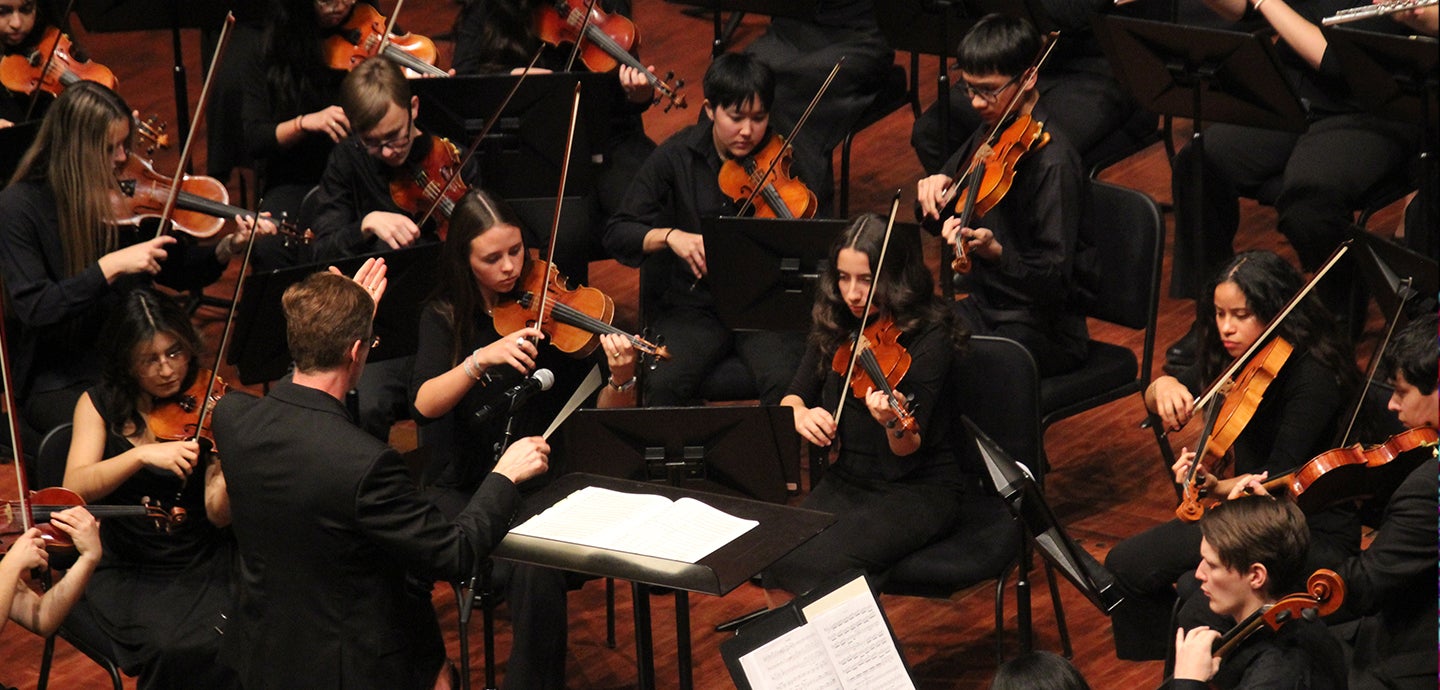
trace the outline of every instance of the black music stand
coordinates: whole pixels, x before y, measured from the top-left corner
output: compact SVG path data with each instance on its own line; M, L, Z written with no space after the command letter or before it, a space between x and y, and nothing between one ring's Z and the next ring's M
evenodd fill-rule
M740 18L747 13L803 19L811 17L816 4L815 0L666 0L673 3L692 7L699 11L707 11L713 13L713 25L712 58L725 52L725 43L738 25ZM722 16L723 12L732 12L732 19L728 27L723 24Z
M1186 185L1197 228L1203 228L1204 123L1215 122L1302 133L1307 128L1306 111L1281 66L1270 39L1263 35L1110 15L1096 15L1093 29L1120 82L1143 109L1162 115L1192 119L1193 184ZM1194 246L1184 232L1177 232L1176 253Z
M613 75L572 72L529 75L476 151L481 184L488 190L505 198L555 197L562 168L575 83L581 83L581 100L566 195L587 195L595 185L591 162L604 151L609 134ZM417 124L422 130L445 136L463 150L478 136L519 77L510 75L484 75L410 80L412 90L421 100Z
M187 76L183 61L180 30L186 28L217 30L222 26L231 3L214 0L75 0L74 11L88 32L99 33L156 30L170 30L172 39L174 91L175 95L177 132L180 141L187 141L191 127L187 86Z
M644 690L655 688L654 660L649 609L650 587L655 586L676 589L676 622L678 631L689 631L688 591L722 597L835 522L831 514L735 497L575 472L556 479L550 486L526 500L517 524L585 487L594 486L623 492L660 495L672 499L691 497L734 516L759 521L759 525L694 564L510 533L491 553L494 558L630 581L632 585L636 638L637 685ZM681 638L679 659L680 687L685 690L693 687L687 638Z
M1077 545L1065 532L1041 494L1029 469L1013 459L993 440L988 437L967 417L962 417L963 422L973 436L994 486L1013 514L1024 525L1033 545L1039 548L1040 554L1102 612L1108 614L1123 601L1123 596L1114 584L1113 576L1092 556ZM1028 603L1018 609L1023 612L1029 611ZM1021 562L1028 562L1029 554L1024 553Z
M582 472L780 503L799 491L800 441L790 409L778 406L723 406L719 407L597 409L581 409L565 421L556 440L548 476Z
M1357 102L1372 113L1405 123L1419 124L1421 133L1421 179L1419 196L1407 212L1434 221L1437 209L1431 207L1440 191L1437 187L1437 118L1440 114L1437 100L1440 84L1437 80L1437 62L1440 58L1436 38L1371 32L1339 27L1324 27L1323 31L1328 41L1328 50L1335 54L1343 68L1342 72ZM1434 252L1437 248L1433 235L1434 224L1420 223L1433 234L1428 243L1423 240L1411 245L1423 251Z
M793 220L729 217L702 217L702 233L709 270L707 277L721 321L731 330L761 330L791 332L808 332L814 299L814 285L828 262L828 251L835 238L850 222L842 220Z
M1363 277L1383 314L1398 314L1403 321L1395 326L1401 328L1413 312L1398 309L1401 301L1416 301L1415 311L1433 311L1437 293L1440 289L1440 269L1435 258L1426 256L1368 232L1363 228L1352 225L1348 235L1355 240L1356 261Z
M417 346L419 318L422 306L435 290L440 243L428 243L409 248L315 264L253 274L246 276L237 313L233 345L228 351L227 362L237 367L241 383L248 385L272 381L283 377L291 364L281 299L285 289L314 273L336 266L346 275L352 275L368 257L384 257L387 267L387 289L379 304L374 321L374 332L382 342L370 355L371 362L414 354Z

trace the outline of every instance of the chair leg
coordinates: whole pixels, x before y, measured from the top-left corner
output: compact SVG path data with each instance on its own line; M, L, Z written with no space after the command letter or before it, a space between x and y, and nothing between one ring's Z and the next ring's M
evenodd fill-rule
M458 632L458 641L460 653L460 660L461 690L469 690L470 676L470 657L468 637L468 626L470 618L470 612L473 601L471 594L473 592L474 580L472 579L468 587L459 582L452 582L452 588L454 592L457 606Z
M1004 662L1004 595L1005 585L1009 575L1009 567L996 580L995 603L995 630L994 630L996 659L997 667Z
M1019 563L1017 569L1016 597L1017 617L1017 633L1019 637L1021 654L1032 652L1034 647L1031 610L1030 573L1033 559L1030 541L1022 535L1023 544Z
M1157 415L1150 414L1142 425L1149 427L1155 437L1162 461L1164 475L1173 480L1171 469L1177 458L1165 432L1163 423ZM1177 500L1182 499L1182 487L1175 483L1174 488Z
M1063 656L1068 659L1073 659L1074 654L1064 611L1054 570L1049 561L1045 561L1045 570L1048 582L1062 647Z
M606 624L606 644L608 649L615 649L616 645L615 591L615 584L614 579L606 577L605 582Z
M485 673L485 690L498 690L495 668L496 664L494 649L494 617L495 597L490 577L491 563L487 562L482 566L483 570L480 581L480 595L482 607L482 625L484 649Z
M48 678L53 659L55 644L55 635L49 635L45 639L38 679L37 682L37 690L46 690L48 683Z

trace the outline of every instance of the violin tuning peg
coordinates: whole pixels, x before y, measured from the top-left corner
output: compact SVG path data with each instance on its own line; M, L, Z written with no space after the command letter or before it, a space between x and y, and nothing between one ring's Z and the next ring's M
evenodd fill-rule
M671 71L667 71L665 76L663 80L667 82L672 80L674 78L674 74L673 70Z
M681 79L675 82L673 89L678 90L685 86L685 80Z

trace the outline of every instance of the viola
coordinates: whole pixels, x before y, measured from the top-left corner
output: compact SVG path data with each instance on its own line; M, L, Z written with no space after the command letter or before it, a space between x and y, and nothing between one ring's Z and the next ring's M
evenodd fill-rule
M1391 494L1418 465L1434 455L1438 440L1437 429L1430 427L1416 427L1394 435L1381 444L1365 448L1359 444L1327 451L1316 456L1294 471L1265 482L1263 486L1272 493L1283 490L1288 493L1300 508L1308 514L1342 502Z
M172 524L173 515L149 500L140 505L88 505L78 493L62 487L51 487L29 492L28 501L6 501L0 508L0 533L23 531L20 513L27 505L30 511L31 524L40 530L47 551L53 554L74 552L75 547L68 534L49 523L51 515L76 506L83 506L97 519L116 517L144 517L152 519L159 529Z
M728 159L723 163L718 179L720 189L729 197L739 202L754 197L754 217L791 219L798 218L811 218L815 215L817 203L815 194L801 181L789 173L793 157L782 136L775 134L760 148L738 159ZM763 174L768 170L772 173L767 177ZM758 184L759 194L755 193Z
M118 81L111 70L97 62L79 60L74 54L71 39L55 27L49 27L44 31L36 49L27 55L9 55L0 60L0 80L8 90L29 94L37 88L56 96L67 87L80 81L93 81L104 85L113 90L117 87Z
M1281 337L1275 337L1255 354L1235 376L1214 419L1213 428L1206 436L1202 454L1198 454L1185 483L1180 506L1176 510L1176 515L1183 521L1192 522L1199 519L1204 512L1197 483L1201 470L1211 471L1221 460L1248 424L1262 400L1265 392L1293 352L1293 347ZM1228 385L1222 382L1219 386L1223 389Z
M850 391L857 397L863 399L871 389L885 393L889 400L889 405L898 418L895 434L898 439L906 432L918 432L918 425L905 402L894 389L907 373L911 363L911 355L897 340L903 333L892 320L876 318L862 330L856 344L848 342L838 348L832 360L832 368L843 377L849 369L852 359L860 365L850 376Z
M537 8L534 14L534 27L536 35L545 43L556 46L578 43L580 59L592 73L606 73L616 71L621 63L639 71L656 90L667 99L666 112L672 107L686 108L688 104L684 96L677 91L685 85L682 79L673 85L666 83L674 77L672 72L662 79L652 72L634 56L633 51L638 50L640 38L638 29L632 21L622 15L605 13L598 5L592 6L584 0L555 0ZM587 5L590 9L587 23Z
M172 218L174 228L199 238L212 238L224 227L226 220L238 216L254 216L250 210L228 204L228 191L223 183L212 177L184 174ZM132 152L123 170L117 175L119 187L112 197L118 224L135 224L146 218L160 218L172 189L170 177L157 173L150 160ZM293 223L283 218L277 221L277 232L291 242L306 244L314 237L311 231L298 232Z
M668 349L626 332L612 325L615 304L609 296L593 287L567 288L557 268L538 257L538 252L533 252L518 285L493 308L492 315L495 329L502 337L538 323L547 340L557 349L576 358L586 358L599 343L599 334L613 334L623 336L642 354L661 360L669 359ZM545 295L545 314L540 313L541 294Z
M470 188L454 173L460 168L461 158L457 147L447 139L431 135L431 147L427 156L416 164L402 168L391 181L389 187L392 198L397 205L414 216L433 205L437 213L436 228L439 238L443 241L448 233L448 221L455 206Z
M387 18L370 5L361 3L355 5L350 16L336 34L326 38L323 47L328 65L333 69L347 72L369 57L379 54L410 71L409 76L447 77L448 73L434 66L438 55L434 42L430 38L414 33L390 34L386 41Z

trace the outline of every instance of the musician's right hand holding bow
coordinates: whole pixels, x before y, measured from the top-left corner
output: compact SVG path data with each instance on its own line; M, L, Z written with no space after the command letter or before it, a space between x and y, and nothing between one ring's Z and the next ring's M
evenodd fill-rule
M837 426L834 418L829 411L820 407L806 407L803 398L797 395L788 395L781 400L781 405L791 407L794 411L796 430L805 441L816 446L827 447L833 442L837 430Z
M1194 413L1194 396L1186 386L1173 376L1163 376L1154 380L1147 389L1144 396L1147 409L1159 415L1166 429L1172 431L1177 431L1186 425Z

